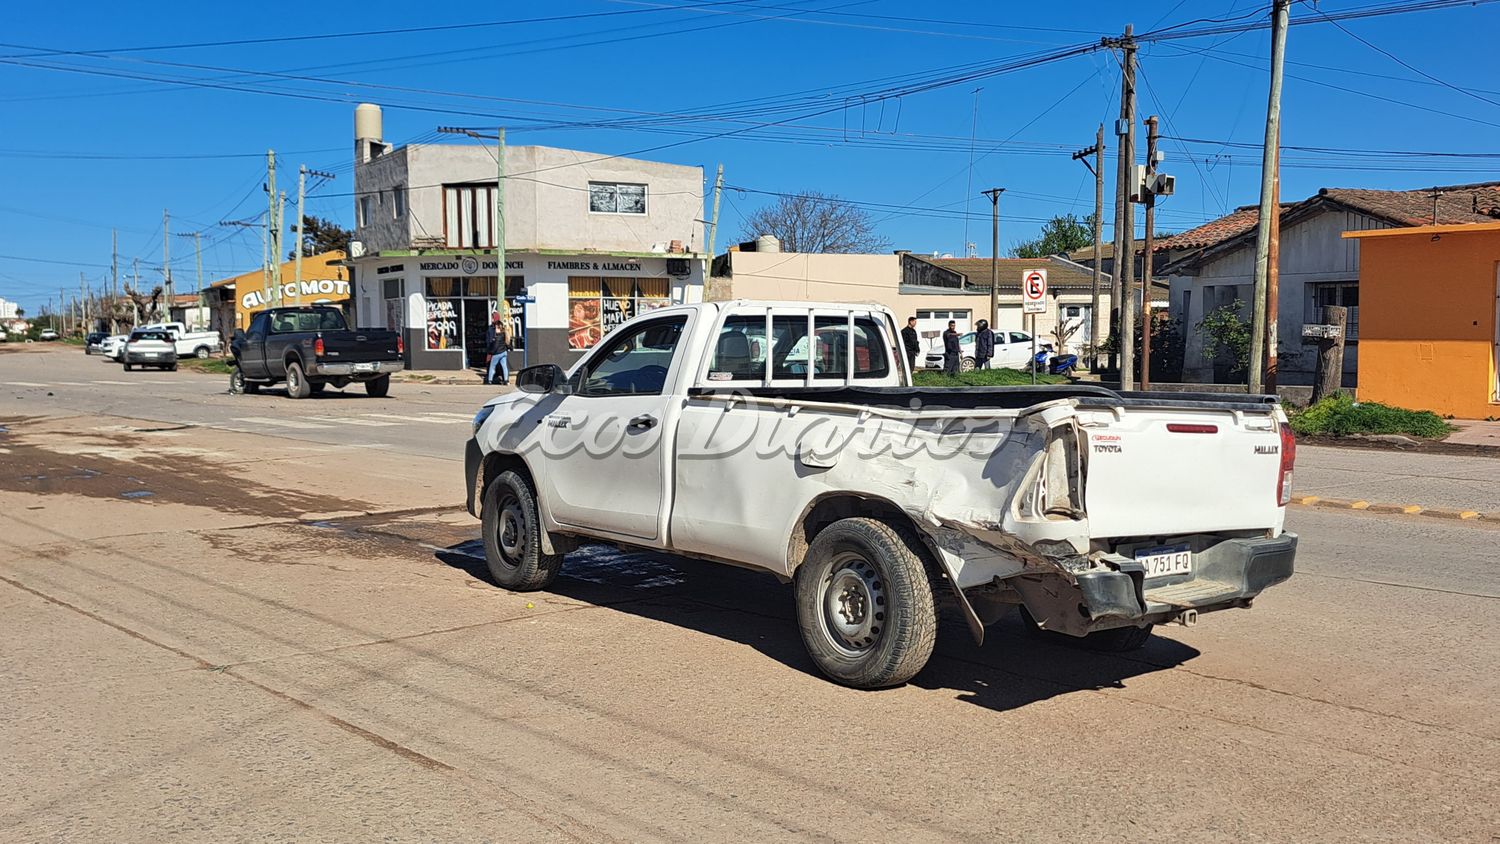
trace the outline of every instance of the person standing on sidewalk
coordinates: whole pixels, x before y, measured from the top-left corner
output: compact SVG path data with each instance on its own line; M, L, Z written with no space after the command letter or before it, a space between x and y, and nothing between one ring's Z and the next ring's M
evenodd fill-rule
M486 383L507 385L509 380L508 354L510 350L510 339L499 312L493 312L492 321L486 333L486 350L489 360ZM495 380L497 367L500 374L500 381Z
M962 350L959 335L956 329L956 321L950 320L947 328L942 336L944 348L943 371L945 375L957 376L960 370L960 363Z
M920 341L918 332L916 328L917 319L914 315L907 319L906 325L901 331L904 349L908 358L910 371L915 373L917 356L920 350Z

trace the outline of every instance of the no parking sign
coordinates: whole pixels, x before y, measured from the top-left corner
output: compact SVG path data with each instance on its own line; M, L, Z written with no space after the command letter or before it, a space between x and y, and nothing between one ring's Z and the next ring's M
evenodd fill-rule
M1045 296L1047 288L1047 271L1043 269L1029 269L1023 271L1022 288L1023 307L1022 312L1026 314L1037 314L1046 312Z

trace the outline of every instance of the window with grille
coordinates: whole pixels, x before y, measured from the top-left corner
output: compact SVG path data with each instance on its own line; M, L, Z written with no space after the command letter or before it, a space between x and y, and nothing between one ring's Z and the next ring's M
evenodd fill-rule
M1357 281L1347 283L1308 284L1313 301L1312 315L1314 322L1321 323L1325 321L1324 307L1332 306L1342 306L1346 308L1345 341L1358 340L1359 291Z
M647 188L645 184L598 182L589 182L589 211L593 213L643 215L647 213Z

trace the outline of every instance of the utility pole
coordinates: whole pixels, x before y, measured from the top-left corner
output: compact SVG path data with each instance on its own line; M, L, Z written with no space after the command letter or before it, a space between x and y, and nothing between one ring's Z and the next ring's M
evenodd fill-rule
M1141 313L1142 351L1140 386L1142 390L1150 390L1150 374L1152 322L1151 299L1153 270L1154 210L1155 200L1154 179L1157 169L1158 118L1153 115L1144 120L1148 128L1147 140L1146 179L1140 195L1145 207L1142 283L1143 288Z
M132 329L141 323L141 316L139 307L133 294L131 298L133 318L132 319ZM132 259L134 284L134 292L138 294L140 290L139 271L139 258Z
M164 208L163 217L163 271L164 275L163 296L164 308L159 308L159 316L164 310L165 316L161 321L165 322L170 319L170 310L172 302L173 290L170 263L170 255L169 212Z
M276 186L276 160L274 150L267 150L267 165L268 222L267 269L266 280L271 288L271 299L274 306L279 307L281 298L281 285L280 264L282 228L281 207L285 197L278 194Z
M717 170L714 186L712 211L709 229L707 246L709 269L710 273L712 264L715 257L715 242L718 223L723 177L723 164L719 163Z
M1263 151L1262 176L1257 228L1254 293L1249 370L1249 388L1251 393L1261 393L1267 388L1264 375L1268 341L1274 346L1278 330L1267 309L1271 288L1271 255L1274 250L1280 252L1273 244L1279 237L1279 211L1276 186L1279 163L1280 114L1284 56L1290 0L1274 0L1272 10L1272 31L1270 83Z
M58 324L55 329L62 334L67 333L68 313L68 305L64 288L59 288L59 305L57 318Z
M506 171L505 166L506 144L506 129L502 126L497 128L497 149L496 153L497 171L497 180L495 196L494 228L494 239L497 261L497 273L499 285L498 296L503 300L505 292L506 277L505 272L506 251L505 246L506 229L504 213L505 207L505 193ZM523 307L523 330L524 326L524 305Z
M118 250L117 231L112 228L112 249L111 278L109 296L109 321L111 334L118 333L116 321L114 314L114 300L119 294L118 265Z
M1271 219L1271 234L1268 252L1267 281L1267 319L1265 388L1268 393L1276 394L1278 377L1279 289L1279 236L1280 232L1279 209L1280 205L1279 168L1279 149L1280 131L1278 122L1276 146L1278 153L1278 162L1274 173L1272 205L1276 210Z
M305 250L304 227L305 216L304 209L306 190L306 179L309 175L320 178L331 180L335 178L334 174L321 171L313 170L303 165L299 167L299 175L297 201L297 211L295 257L295 280L299 286L302 279L302 264L303 254Z
M1098 371L1098 349L1100 342L1100 288L1102 280L1102 216L1103 194L1104 127L1101 122L1096 133L1096 142L1093 146L1074 153L1071 158L1081 161L1095 177L1095 206L1092 229L1093 239L1093 268L1091 288L1090 332L1089 337L1091 358L1089 364L1090 372ZM1090 154L1095 158L1093 163L1088 162Z
M1120 377L1122 389L1133 390L1135 380L1134 325L1134 209L1132 199L1134 184L1137 44L1133 37L1133 25L1126 25L1122 38L1113 43L1122 49L1122 82L1120 116L1116 131L1120 138L1118 153L1118 226L1116 232L1113 264L1119 295L1116 306L1119 314L1119 343L1121 355Z
M87 284L85 277L84 272L80 271L79 275L80 279L80 294L81 298L80 311L85 335L89 330L90 316Z
M991 268L990 319L991 331L999 322L999 279L998 270L999 236L999 221L998 206L1000 195L1004 193L1005 188L993 188L982 192L992 203L992 251Z

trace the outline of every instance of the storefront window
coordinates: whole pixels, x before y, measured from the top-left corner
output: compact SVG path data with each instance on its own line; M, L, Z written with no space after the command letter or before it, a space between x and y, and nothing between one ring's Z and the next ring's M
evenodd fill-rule
M612 330L635 315L671 304L669 278L598 277L569 277L569 348L577 350L590 349Z
M523 276L507 276L505 297L498 296L498 279L492 275L464 278L436 277L425 279L428 350L452 350L465 352L465 365L478 368L486 364L486 335L493 313L499 313L508 326L512 350L525 349L524 311L516 298L525 294Z

